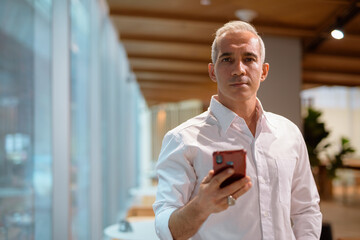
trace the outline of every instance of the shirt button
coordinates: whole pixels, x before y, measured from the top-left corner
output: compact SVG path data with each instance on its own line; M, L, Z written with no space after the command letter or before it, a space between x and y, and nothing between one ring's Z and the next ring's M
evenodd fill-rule
M266 217L269 217L269 213L266 211L262 214Z

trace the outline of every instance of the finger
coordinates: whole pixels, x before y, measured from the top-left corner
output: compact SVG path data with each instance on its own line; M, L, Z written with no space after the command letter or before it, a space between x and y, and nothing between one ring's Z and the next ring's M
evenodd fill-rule
M207 176L203 178L205 179L202 180L202 183L206 183L210 182L210 181L214 175L214 170L210 170Z
M224 170L217 174L212 178L212 182L214 182L214 186L219 187L223 181L224 181L234 173L234 169L233 168L229 168L225 170Z
M226 210L229 206L228 204L228 200L227 197L223 197L225 198L221 198L217 200L217 211L222 211Z
M232 196L236 199L240 197L244 194L252 187L252 183L250 182L247 183L241 188L239 190L232 194Z
M243 178L237 181L236 181L229 185L221 189L221 196L226 196L231 195L235 192L239 191L242 188L248 183L252 181L251 180L249 176L247 176Z

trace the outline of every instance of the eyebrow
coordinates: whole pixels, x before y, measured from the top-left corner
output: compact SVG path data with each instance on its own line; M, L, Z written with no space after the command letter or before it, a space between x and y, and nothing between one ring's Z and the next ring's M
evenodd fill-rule
M258 55L254 54L256 53L248 52L247 52L243 55L248 56L250 56L255 58L258 59Z
M258 55L252 52L247 52L243 55L245 56L249 57L247 56L253 57L257 59L258 59ZM233 54L234 53L226 52L224 53L222 53L219 57L219 59L225 57L232 56Z
M222 53L219 57L219 59L223 57L226 57L234 55L232 54L234 53L224 52L226 53Z

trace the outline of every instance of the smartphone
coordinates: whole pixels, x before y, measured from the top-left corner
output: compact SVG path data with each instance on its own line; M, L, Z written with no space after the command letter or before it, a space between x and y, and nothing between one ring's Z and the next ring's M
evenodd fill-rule
M235 170L234 174L224 181L220 186L220 188L222 188L246 176L246 152L243 148L239 150L219 151L217 151L213 152L213 167L215 174L215 175L224 170L231 167Z

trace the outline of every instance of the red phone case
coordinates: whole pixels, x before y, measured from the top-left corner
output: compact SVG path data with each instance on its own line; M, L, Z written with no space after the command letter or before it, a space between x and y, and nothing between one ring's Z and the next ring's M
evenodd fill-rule
M221 188L226 186L246 176L246 151L243 149L239 150L221 151L215 151L213 154L213 167L215 174L216 174L230 167L233 167L235 171L233 175L224 181L220 186Z

